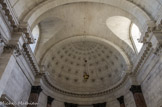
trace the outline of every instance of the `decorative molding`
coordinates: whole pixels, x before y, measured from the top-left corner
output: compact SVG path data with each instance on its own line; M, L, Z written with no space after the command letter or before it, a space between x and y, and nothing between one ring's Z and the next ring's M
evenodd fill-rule
M159 23L155 24L155 22L152 22L152 24L148 24L149 27L148 28L146 32L145 31L145 36L143 37L143 41L142 42L144 43L149 42L150 39L148 38L151 38L153 32L154 33L162 32L162 19ZM151 23L151 22L150 21L150 23Z
M81 97L93 97L105 95L113 92L117 90L123 86L128 78L128 74L126 74L122 81L118 84L112 88L105 91L97 92L96 93L82 94L71 92L66 91L58 88L51 84L47 78L47 77L46 75L42 76L44 77L42 78L46 85L50 87L49 88L56 92L66 95L70 96Z
M36 78L41 78L46 74L43 72L38 72L40 73L36 73Z
M32 34L32 32L28 24L26 23L21 23L18 28L15 29L16 32L23 32L24 33L26 38L28 41L27 43L30 44L34 43L34 38Z
M160 55L162 50L161 51L162 47L162 36L161 38L162 30L162 19L159 24L156 26L149 27L146 33L145 34L143 44L144 42L144 46L146 46L146 47L142 55L139 60L137 65L136 66L134 70L134 73L137 73L148 56L152 49L153 50L154 48L154 54L159 56ZM151 42L151 38L153 35L156 39L158 43L157 44L156 46L155 43L152 40ZM154 46L155 44L155 47L152 46Z
M7 44L2 46L5 46L3 48L3 52L6 53L11 53L11 55L14 51L14 55L17 57L21 55L23 53L21 51L23 50L20 50L18 43L17 45L11 44Z
M13 15L10 14L13 13L12 10L12 8L10 8L9 3L7 5L6 0L1 0L0 3L0 7L1 7L5 17L5 20L6 18L9 26L10 26L11 32L21 32L25 34L25 36L27 39L28 40L27 43L30 44L34 43L34 39L32 35L31 30L28 24L26 23L18 23L18 20L17 22ZM12 38L11 39L12 41Z
M6 44L3 49L4 53L12 53L14 50L18 48L18 46L16 45L10 44Z
M13 29L18 26L16 25L14 20L13 19L11 13L10 15L10 10L8 8L7 3L6 5L5 0L0 0L0 7L2 10L1 9L2 12L0 13L3 13L4 17L6 19L6 23L7 21L9 26L10 26L10 29Z
M154 54L158 56L160 56L162 53L162 44L158 44L158 45L155 50Z
M145 43L146 45L146 47L144 51L137 64L135 68L133 73L137 73L140 68L142 65L144 61L145 61L149 54L152 48L152 43L150 42Z
M33 58L34 56L30 54L32 53L30 49L29 50L30 46L29 48L28 44L24 43L23 46L23 53L28 62L31 67L32 71L33 71L35 76L39 76L44 75L39 73L39 69L36 62L35 62ZM32 58L32 56L33 56L33 57Z
M17 45L14 51L15 56L17 57L21 55L22 55L22 51L19 47L18 45Z
M8 25L8 26L10 29L12 33L11 40L6 42L5 43L4 50L3 48L4 52L14 52L15 56L17 57L22 54L26 54L24 55L27 60L27 61L29 65L30 67L31 65L31 71L33 71L36 76L40 77L40 75L43 75L39 73L39 68L37 63L33 57L35 56L33 55L31 50L29 48L28 44L30 44L34 42L34 38L33 38L31 30L28 24L26 23L19 23L15 16L8 0L0 0L0 7L4 18ZM19 48L18 43L20 37L24 38L25 40L25 44L22 46L23 50L23 51ZM5 41L0 41L3 42Z

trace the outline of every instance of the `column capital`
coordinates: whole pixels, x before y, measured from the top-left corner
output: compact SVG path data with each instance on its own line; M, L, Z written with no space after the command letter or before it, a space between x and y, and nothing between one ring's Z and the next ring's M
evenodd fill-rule
M53 98L49 96L47 98L47 104L50 104L51 105L54 99L55 98Z
M41 86L32 86L31 93L35 93L40 94L40 93L42 90Z
M141 86L139 85L132 85L130 89L130 90L133 94L138 93L142 93Z
M8 45L5 45L3 50L5 51L3 52L12 53L16 48L17 50L17 45L10 44L6 44Z
M124 96L122 96L116 99L118 100L120 104L124 104Z

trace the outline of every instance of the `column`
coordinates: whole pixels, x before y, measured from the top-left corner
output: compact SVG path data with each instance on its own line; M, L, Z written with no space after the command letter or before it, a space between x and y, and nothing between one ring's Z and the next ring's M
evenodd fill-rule
M130 89L130 90L133 94L135 102L137 107L147 107L144 97L142 93L141 86L137 85L138 86L132 85Z
M47 107L52 107L52 103L54 99L55 98L53 98L49 96L47 98Z
M32 86L31 92L29 98L28 103L29 101L30 105L29 103L27 107L37 107L37 105L31 105L32 103L36 103L34 104L38 103L38 101L39 95L42 90L40 86Z
M15 57L14 56L18 54L18 52L17 54L18 50L20 50L18 45L5 45L3 49L3 52L0 56L0 81L1 79L0 84L0 95L4 93L3 92L7 84L8 80L9 79L11 74L16 61Z
M119 101L120 105L120 107L125 107L124 96L122 96L116 99Z
M78 105L77 104L67 103L65 101L64 105L65 103L65 107L77 107Z
M17 43L19 39L23 34L24 33L16 32L18 33L13 33L13 37L14 36L10 41L9 43L4 45L3 48L3 52L1 52L2 54L0 56L0 79L1 77L5 71L6 68L10 59L14 52L15 53L17 54L18 52L20 55L20 51L18 43Z
M106 107L106 102L103 103L93 104L93 107Z

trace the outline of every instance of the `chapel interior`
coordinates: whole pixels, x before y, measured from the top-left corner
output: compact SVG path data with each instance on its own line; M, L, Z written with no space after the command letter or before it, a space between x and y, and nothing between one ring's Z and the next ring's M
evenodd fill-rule
M162 107L162 0L0 0L0 107Z

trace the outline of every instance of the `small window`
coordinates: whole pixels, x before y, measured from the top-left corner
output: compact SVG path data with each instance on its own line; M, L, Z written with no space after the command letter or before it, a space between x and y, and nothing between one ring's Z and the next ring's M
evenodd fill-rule
M141 36L141 33L137 25L133 23L131 27L131 35L134 47L135 47L135 50L139 53L143 45L143 43L140 43L139 40Z
M36 25L33 30L32 33L35 41L33 45L32 43L30 46L33 53L34 53L38 40L40 34L38 33L40 33L38 25Z

